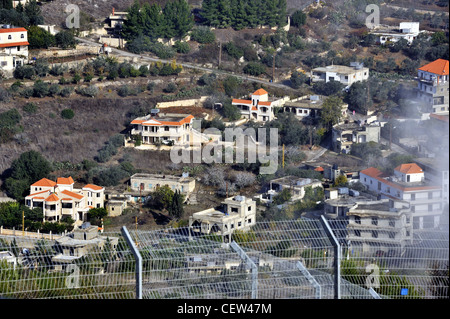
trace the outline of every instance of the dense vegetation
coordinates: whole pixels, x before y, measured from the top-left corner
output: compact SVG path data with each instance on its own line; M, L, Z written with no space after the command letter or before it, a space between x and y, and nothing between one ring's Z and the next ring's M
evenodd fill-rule
M251 0L247 1L241 0L203 0L201 15L206 25L219 28L224 28L231 27L237 30L249 27L254 28L258 26L268 26L273 27L278 26L280 27L286 25L286 0Z

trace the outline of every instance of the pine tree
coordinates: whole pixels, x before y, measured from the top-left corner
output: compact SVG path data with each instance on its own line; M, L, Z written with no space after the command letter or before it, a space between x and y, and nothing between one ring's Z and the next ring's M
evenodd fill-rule
M137 37L142 33L143 35L144 27L141 23L140 10L140 3L136 0L133 4L128 10L127 19L123 24L121 35L127 40L131 40Z
M147 2L143 7L141 11L143 16L142 20L143 24L143 31L145 35L153 39L161 37L164 35L164 31L165 21L163 13L161 8L157 3L150 5Z
M226 28L230 26L231 24L232 19L231 14L232 13L230 0L218 0L218 19L219 23L218 27L222 28Z
M247 1L246 11L247 15L247 25L252 28L257 27L260 23L260 16L261 0L251 0Z
M218 1L216 0L203 0L202 5L202 9L201 14L202 16L205 20L205 24L211 26L216 27L218 24Z
M177 18L175 23L176 29L176 36L180 37L184 37L187 33L193 27L194 23L193 17L191 13L191 10L188 3L184 0L176 0L174 3L175 7L175 11Z
M174 2L167 2L163 10L163 14L165 22L165 26L164 35L165 38L172 38L176 36L177 34L176 29L177 17L176 6Z

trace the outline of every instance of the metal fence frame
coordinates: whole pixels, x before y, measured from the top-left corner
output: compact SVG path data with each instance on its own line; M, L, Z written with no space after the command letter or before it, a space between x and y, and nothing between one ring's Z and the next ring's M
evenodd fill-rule
M86 254L81 262L75 263L81 270L74 266L66 267L64 271L57 272L47 256L25 255L23 247L39 247L40 251L48 251L48 241L14 236L0 236L0 246L9 241L11 250L14 242L20 246L22 265L11 270L0 259L0 297L9 298L165 298L242 298L246 299L297 298L323 299L439 298L448 298L448 227L428 238L423 233L416 236L421 241L411 249L412 255L407 254L401 258L388 257L378 259L390 265L393 271L404 270L402 275L379 274L379 278L390 279L386 284L398 290L400 285L420 291L422 295L382 294L388 289L381 290L367 284L367 264L376 262L373 257L365 257L350 253L341 231L343 226L337 221L329 221L322 217L316 220L283 221L258 223L248 232L235 232L230 243L221 242L218 236L190 236L189 228L165 229L150 231L129 231L125 226L118 232L106 233L102 236L119 236L115 258L110 257L105 249ZM342 266L344 262L353 263L358 275L349 275ZM431 263L437 263L436 275L430 275L434 270ZM79 284L71 281L78 274ZM447 279L447 287L442 286ZM432 242L434 247L426 246ZM25 274L25 278L16 279Z

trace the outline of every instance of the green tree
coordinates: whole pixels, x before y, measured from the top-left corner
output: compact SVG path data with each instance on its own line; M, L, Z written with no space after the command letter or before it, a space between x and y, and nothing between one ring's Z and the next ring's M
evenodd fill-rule
M340 175L337 177L336 178L334 182L333 187L337 187L346 186L348 181L346 176L344 175Z
M75 48L77 42L72 31L70 30L63 30L55 35L55 41L56 45L63 49L71 48Z
M343 103L342 99L336 96L327 97L323 103L321 112L320 121L323 125L325 127L329 130L331 129L333 125L339 123L342 117L342 107Z
M172 200L170 206L168 207L169 215L175 218L179 218L183 215L184 209L183 207L184 197L178 190L176 190L172 198Z
M44 19L39 5L36 0L29 0L24 6L24 12L28 18L29 20L29 24L35 26L42 24L44 24Z
M11 167L11 177L17 180L27 180L30 184L48 176L52 169L50 162L45 159L39 152L31 150L23 153L16 159L12 162Z
M169 208L171 204L173 199L174 193L171 188L167 185L163 185L165 186L159 187L153 192L152 192L151 196L150 205L158 209L167 209Z
M273 197L273 203L275 203L277 205L283 204L289 201L292 197L292 195L289 189L288 188L284 188L282 191Z
M302 84L306 83L307 79L308 81L308 77L306 74L298 72L299 71L294 71L291 76L290 79L291 84L292 88L296 89L300 88Z
M55 37L49 32L42 28L33 25L27 28L28 34L29 49L38 49L42 48L46 49L55 44Z
M305 24L307 19L307 15L301 10L297 10L292 14L291 21L291 25L297 27L299 27Z

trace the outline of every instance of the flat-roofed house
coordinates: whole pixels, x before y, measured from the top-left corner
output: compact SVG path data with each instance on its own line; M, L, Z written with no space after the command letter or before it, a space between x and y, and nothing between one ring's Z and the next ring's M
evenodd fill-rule
M350 66L338 65L331 65L324 67L318 67L311 70L310 79L312 83L318 82L322 82L337 81L345 85L346 89L354 83L358 81L363 81L369 79L369 68L364 67L362 63L352 62Z
M189 225L194 233L213 234L221 236L225 242L231 240L231 234L236 230L247 231L256 223L256 202L251 199L238 195L233 197L227 198L222 202L222 209L211 208L206 210L195 213L189 218Z
M184 172L181 176L157 174L136 173L130 177L130 191L124 194L132 198L132 201L137 202L140 198L142 202L150 193L156 191L159 187L168 186L173 192L178 191L185 196L185 200L188 200L189 196L195 189L195 179Z
M25 205L31 209L39 207L43 209L44 221L59 221L65 216L71 217L76 223L80 223L86 220L88 211L92 208L104 208L104 188L100 186L89 184L80 189L74 187L75 183L71 176L67 178L58 178L56 182L48 179L44 178L34 183L30 186L30 194L25 197Z

